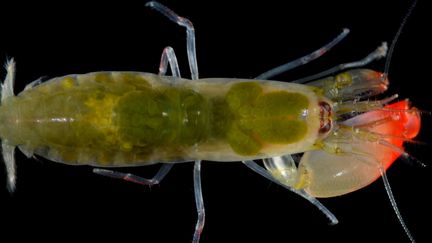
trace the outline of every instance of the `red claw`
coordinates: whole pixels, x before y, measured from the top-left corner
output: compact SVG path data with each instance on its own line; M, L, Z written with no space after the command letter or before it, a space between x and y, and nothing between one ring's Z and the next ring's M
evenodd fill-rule
M355 118L370 123L377 120L377 125L368 127L367 130L374 133L384 135L383 140L400 149L400 151L393 149L389 149L384 153L375 150L377 157L384 167L386 169L399 157L404 149L403 146L403 142L407 139L412 139L419 133L421 122L419 112L414 108L410 108L408 99L391 104L386 105L383 110L370 111Z

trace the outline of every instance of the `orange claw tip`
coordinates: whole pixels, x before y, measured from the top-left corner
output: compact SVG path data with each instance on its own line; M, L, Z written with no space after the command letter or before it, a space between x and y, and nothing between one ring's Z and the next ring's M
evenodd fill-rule
M392 135L399 138L410 139L416 137L420 130L421 122L419 113L416 108L410 108L409 100L404 100L392 104L386 105L382 111L375 111L371 112L380 113L387 113L385 114L377 114L377 116L384 116L390 118L384 123L374 127L370 130L381 134ZM400 139L395 139L400 141L400 143L404 142Z
M341 129L333 134L335 141L330 138L328 141L329 148L338 148L340 153L335 150L326 151L324 150L316 150L305 152L301 160L299 167L302 174L306 176L307 181L305 189L309 194L315 197L333 197L349 193L355 191L368 185L381 176L381 172L377 165L378 162L383 169L387 169L400 155L404 153L403 143L415 137L419 131L420 127L420 119L419 112L414 108L410 108L408 100L403 100L386 106L376 110L372 110L353 117L340 123Z
M409 139L413 138L417 136L420 130L421 124L421 120L420 115L417 109L413 107L414 108L410 108L409 105L410 105L408 100L398 102L385 106L385 109L396 110L400 110L402 111L397 113L400 115L400 119L398 122L399 129L401 132L400 134L404 137Z
M404 139L410 139L414 138L418 134L420 130L421 122L420 115L416 108L410 108L409 100L404 100L385 106L385 109L391 110L390 111L395 114L391 114L392 120L382 125L372 129L372 131L379 132L380 128L389 130L396 137L385 139L390 143L398 147L403 151L404 150L403 145ZM385 170L402 154L397 151L390 151L387 160L382 160Z
M381 146L380 151L372 149L370 150L383 165L386 170L404 151L403 142L416 136L419 132L421 124L421 121L419 113L416 108L411 108L408 99L387 105L382 110L371 111L352 118L356 120L354 123L359 124L368 124L364 128L368 131L377 134L382 135L381 139L388 143L388 146Z

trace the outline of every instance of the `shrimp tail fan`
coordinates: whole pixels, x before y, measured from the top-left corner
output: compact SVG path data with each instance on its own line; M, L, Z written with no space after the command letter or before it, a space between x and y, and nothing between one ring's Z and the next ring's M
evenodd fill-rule
M2 138L2 147L3 161L5 165L7 174L7 186L9 191L12 192L15 190L16 176L16 168L14 154L15 146L10 145L6 139ZM6 75L5 79L1 85L1 104L3 104L9 97L14 96L13 88L15 75L15 63L13 59L11 59L6 63L5 67L7 71L7 75ZM3 122L5 121L0 121Z

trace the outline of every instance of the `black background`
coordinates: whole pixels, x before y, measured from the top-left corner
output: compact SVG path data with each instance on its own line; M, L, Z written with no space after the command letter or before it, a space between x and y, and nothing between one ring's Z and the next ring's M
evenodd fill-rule
M359 59L377 47L383 41L391 41L412 1L373 0L331 1L269 1L247 1L162 1L181 15L187 17L195 24L200 77L226 77L251 78L271 68L310 52L332 39L346 26L352 31L347 39L319 60L275 78L279 80L290 80L309 75L343 62ZM11 234L16 238L28 236L33 240L78 240L104 240L117 239L125 242L137 239L142 242L190 242L196 221L191 163L177 165L161 184L150 188L93 175L90 167L76 167L27 158L17 151L18 180L16 193L10 196L6 189L0 189L0 238ZM1 32L0 59L14 57L17 62L17 79L15 89L17 94L29 82L42 76L53 77L67 74L106 70L118 71L127 70L157 72L161 50L168 45L173 46L177 54L183 76L189 77L185 48L185 30L144 6L144 1L97 2L67 1L29 3L23 0L0 4ZM203 188L207 219L201 242L314 242L318 241L345 242L408 242L392 210L381 181L377 181L368 187L345 196L320 200L341 220L337 226L328 226L325 217L306 201L258 176L239 163L224 163L204 162L202 168ZM391 87L387 94L399 93L401 98L409 98L420 110L431 111L430 66L431 48L426 36L429 32L430 12L426 1L420 1L409 20L396 47L390 70ZM420 242L431 242L430 222L431 216L430 200L431 170L398 160L388 171L388 176L401 211L415 238ZM431 118L429 114L423 114L423 130L416 140L426 144L407 144L407 152L431 166ZM149 177L157 170L158 166L123 170ZM372 69L383 70L383 60L369 65ZM5 188L4 175L0 187Z

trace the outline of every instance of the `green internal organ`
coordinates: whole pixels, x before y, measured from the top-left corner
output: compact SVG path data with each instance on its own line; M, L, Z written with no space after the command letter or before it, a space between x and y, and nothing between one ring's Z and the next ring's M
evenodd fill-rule
M308 99L304 95L297 93L292 93L285 91L280 91L264 92L261 85L255 82L244 82L233 85L226 95L226 99L230 112L234 115L228 129L226 137L230 145L235 152L242 155L257 155L266 144L285 144L297 142L303 138L307 131L307 125L302 114L308 109L309 103Z
M196 144L205 139L207 136L208 115L207 102L202 96L192 90L173 88L165 88L158 91L150 89L143 89L138 91L130 92L119 100L113 111L116 115L114 119L114 124L117 128L121 140L129 147L127 144L149 149L157 147L184 147Z

